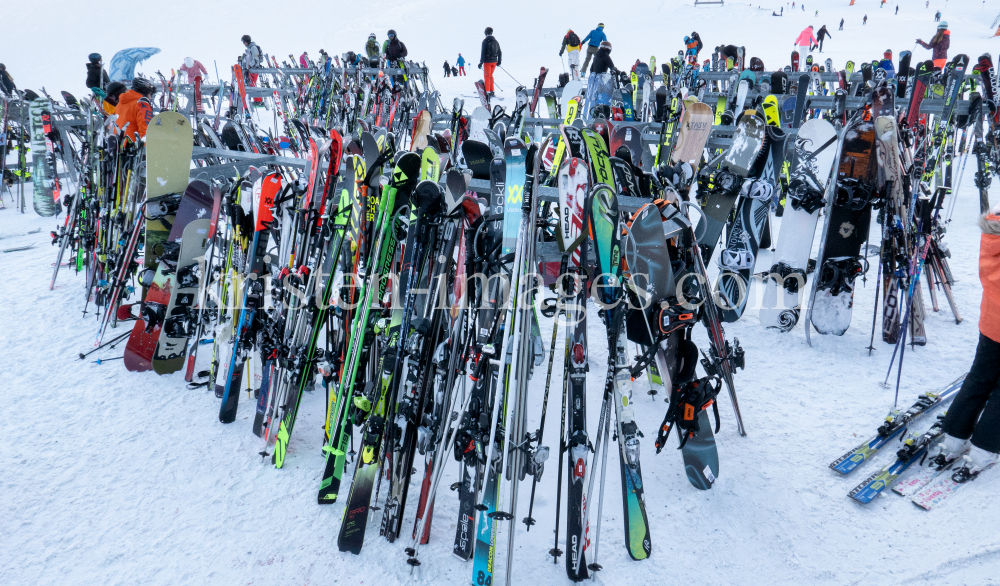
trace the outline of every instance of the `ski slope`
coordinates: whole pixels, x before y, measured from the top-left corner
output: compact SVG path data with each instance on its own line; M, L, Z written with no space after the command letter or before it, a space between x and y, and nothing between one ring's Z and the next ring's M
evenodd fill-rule
M0 584L227 584L469 584L472 566L451 556L458 498L445 488L457 479L457 466L449 465L436 503L431 543L421 548L422 566L411 574L401 543L388 544L371 529L361 556L339 553L335 543L344 506L315 504L322 468L323 391L305 396L284 469L276 470L259 456L260 442L250 431L253 404L244 398L235 424L224 426L217 421L218 401L210 391L186 389L182 376L127 373L119 360L96 364L90 359L120 357L123 345L78 361L77 354L91 348L97 327L91 310L84 317L83 278L64 268L53 292L47 291L55 254L47 234L58 220L16 213L6 193L0 211L0 250L34 244L34 248L0 255L0 349L6 445L0 452ZM726 393L720 395L720 477L712 491L700 492L689 485L676 449L654 455L653 442L666 407L663 393L648 397L645 380L635 382L636 420L644 433L642 462L653 550L648 561L631 562L623 547L618 463L609 458L598 561L605 567L596 581L610 585L661 583L766 584L997 584L1000 565L1000 473L985 475L930 514L889 493L863 508L846 497L848 491L892 457L889 450L846 479L826 465L871 434L893 404L894 389L881 388L893 348L878 341L868 356L876 267L859 284L852 327L840 338L815 335L809 348L801 325L786 335L763 329L752 306L740 322L725 327L746 348L747 368L735 376L748 437L738 437ZM833 35L824 52L839 66L909 49L934 34L933 12L941 8L952 32L952 55L1000 51L989 30L1000 0L941 1L901 0L899 17L873 0L812 1L781 18L769 16L779 3L701 7L665 1L615 15L610 3L582 0L568 19L565 5L509 2L473 9L454 1L298 2L289 4L245 0L237 6L199 2L130 5L123 13L90 5L48 1L5 7L5 17L21 23L0 37L0 56L21 88L65 89L82 96L86 54L96 50L106 57L127 46L159 46L164 51L139 67L140 72L168 71L189 54L205 63L214 79L213 58L225 80L247 32L270 54L358 51L369 33L395 28L414 59L425 60L442 96L471 95L482 28L492 25L504 50L504 68L528 85L541 65L560 72L557 50L568 26L584 36L599 20L605 22L619 68L655 53L660 63L676 52L684 35L697 29L709 50L719 43L743 45L770 69L784 64L803 26L827 24ZM975 163L970 157L946 239L962 323L956 326L947 305L927 317L928 346L906 349L899 403L905 409L921 391L941 388L970 367L979 334L978 195L972 181ZM563 558L554 566L551 556L557 461L553 456L538 487L532 531L523 531L530 485L521 486L513 573L515 583L567 584ZM596 429L607 354L604 329L593 307L590 316L589 430ZM473 64L468 78L442 80L440 63L461 53ZM537 368L529 393L531 429L540 411L545 372ZM506 532L498 534L498 578L505 569ZM499 95L511 96L516 83L498 70ZM555 446L558 416L548 422L545 444ZM411 527L416 501L410 500L403 527ZM696 327L696 343L707 348L702 326ZM762 251L757 265L771 266L770 252ZM549 340L551 322L542 320L543 339ZM931 52L917 48L914 58L928 59ZM557 368L552 389L562 385ZM555 392L549 409L560 409Z

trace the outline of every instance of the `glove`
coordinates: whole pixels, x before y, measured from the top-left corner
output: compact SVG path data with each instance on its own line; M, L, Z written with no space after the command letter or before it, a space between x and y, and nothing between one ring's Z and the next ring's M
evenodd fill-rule
M563 55L563 51L560 51L559 54L560 57L564 56Z
M481 69L483 68L483 64L481 63L479 63L478 68Z
M501 65L501 61L498 60L496 65L498 66L496 67L500 67Z

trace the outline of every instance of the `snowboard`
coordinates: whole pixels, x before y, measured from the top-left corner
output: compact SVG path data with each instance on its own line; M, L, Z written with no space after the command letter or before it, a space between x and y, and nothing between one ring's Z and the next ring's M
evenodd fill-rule
M741 317L749 297L750 277L754 268L761 241L764 236L774 193L783 159L785 138L784 131L774 126L766 126L766 142L762 149L761 156L768 156L757 181L743 184L745 193L737 207L735 217L730 226L726 247L719 258L723 269L718 278L719 291L726 304L722 307L721 315L724 322L735 322Z
M768 274L759 318L762 325L787 332L798 323L802 299L805 292L806 272L820 210L835 158L837 134L832 124L822 119L810 119L800 127L793 144L790 170L788 203L785 207L774 255L775 261Z
M190 185L181 197L176 209L176 214L153 222L170 224L170 228L162 239L158 233L156 243L145 251L147 259L156 262L156 268L151 281L145 279L149 290L142 302L142 319L136 321L124 352L124 362L128 370L138 372L150 370L172 297L185 228L201 216L208 215L211 208L206 208L202 191L206 187L203 182ZM177 365L172 371L163 366L164 373L177 371L183 363L183 352L174 358ZM152 203L175 198L172 194L157 197ZM147 231L147 248L150 236ZM161 358L166 358L166 354L161 354Z
M194 333L188 327L204 274L204 256L216 224L221 203L221 191L199 180L195 180L189 186L181 200L178 215L182 222L191 212L195 216L183 229L180 240L177 268L168 278L171 293L157 345L152 357L152 368L158 374L167 374L177 371L183 366L189 337Z
M867 239L871 221L872 203L876 187L877 159L874 152L876 136L874 122L869 119L847 129L841 151L836 198L830 214L826 219L825 234L822 257L818 264L817 288L811 312L811 322L820 334L843 335L851 325L855 278L864 272L867 262L861 254L861 248Z
M765 138L765 122L755 115L742 116L737 124L732 143L722 162L722 169L713 174L710 182L709 191L703 207L704 216L696 231L706 265L712 257L727 221L740 193L742 184L759 158Z

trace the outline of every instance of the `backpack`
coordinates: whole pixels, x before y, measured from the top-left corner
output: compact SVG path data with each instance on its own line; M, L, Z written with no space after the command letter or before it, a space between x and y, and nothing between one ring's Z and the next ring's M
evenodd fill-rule
M580 39L576 33L571 31L566 36L567 45L575 47L582 45Z
M557 88L558 87L564 87L569 81L569 74L567 73L562 73L560 75L559 73L558 84Z

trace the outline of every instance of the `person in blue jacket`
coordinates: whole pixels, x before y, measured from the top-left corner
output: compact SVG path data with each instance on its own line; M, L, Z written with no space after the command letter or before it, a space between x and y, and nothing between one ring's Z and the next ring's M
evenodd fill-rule
M463 56L459 52L456 64L458 68L459 75L465 76L466 75L464 67L466 62Z
M588 33L586 37L580 43L588 43L586 58L581 69L581 73L585 75L592 58L596 55L602 42L607 40L604 30L604 23L599 23L595 29Z

